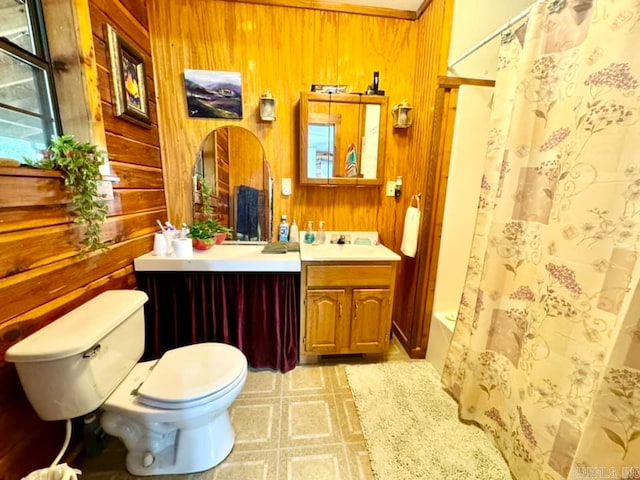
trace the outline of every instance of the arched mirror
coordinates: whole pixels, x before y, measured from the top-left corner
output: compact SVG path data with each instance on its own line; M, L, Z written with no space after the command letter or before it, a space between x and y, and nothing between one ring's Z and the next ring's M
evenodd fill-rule
M193 217L195 222L211 218L216 219L232 230L230 242L266 242L271 240L273 219L272 207L273 201L273 183L269 164L266 159L263 147L258 138L250 131L238 126L224 126L213 130L203 141L197 154L193 178Z

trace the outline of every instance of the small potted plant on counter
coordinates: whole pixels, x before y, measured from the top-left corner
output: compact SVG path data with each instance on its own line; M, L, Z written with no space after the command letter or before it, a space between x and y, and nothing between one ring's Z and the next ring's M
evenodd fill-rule
M214 243L219 244L223 242L231 231L229 228L225 227L216 219L209 219L203 221L194 223L188 226L189 230L189 237L192 238L193 247L198 250L208 250Z

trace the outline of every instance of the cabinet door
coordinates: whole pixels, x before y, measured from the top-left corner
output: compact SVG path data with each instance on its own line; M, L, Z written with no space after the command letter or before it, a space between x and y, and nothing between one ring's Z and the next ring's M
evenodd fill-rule
M385 352L388 348L391 327L390 306L390 289L353 289L353 315L351 327L351 338L350 347L351 351L364 353L371 352Z
M341 333L343 322L343 309L345 294L344 289L332 289L328 290L308 290L306 297L306 332L305 351L309 352L326 353L337 353L341 347Z
M300 185L323 185L378 186L383 184L384 160L388 97L379 95L362 95L308 92L302 92L300 102Z

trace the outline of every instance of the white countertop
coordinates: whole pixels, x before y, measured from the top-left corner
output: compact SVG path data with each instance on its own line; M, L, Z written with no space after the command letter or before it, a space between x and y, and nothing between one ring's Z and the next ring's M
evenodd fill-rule
M192 258L177 258L173 255L165 256L157 256L152 252L142 255L134 260L135 271L164 272L195 271L224 272L301 272L301 262L330 262L334 261L357 262L401 261L401 257L390 249L378 243L378 232L349 232L344 232L347 241L370 241L369 245L353 243L342 244L328 243L331 238L340 236L341 232L327 232L325 244L312 244L300 243L300 252L289 252L285 254L262 254L263 244L229 244L215 245L207 251L193 250Z
M234 272L301 272L300 256L298 252L289 252L285 254L261 254L264 245L224 245L215 245L208 250L204 251L193 250L193 258L176 258L172 256L156 256L151 252L134 259L134 266L136 271L174 272L185 271Z
M401 257L390 249L382 245L330 244L308 244L300 243L300 257L303 262L321 261L400 261Z

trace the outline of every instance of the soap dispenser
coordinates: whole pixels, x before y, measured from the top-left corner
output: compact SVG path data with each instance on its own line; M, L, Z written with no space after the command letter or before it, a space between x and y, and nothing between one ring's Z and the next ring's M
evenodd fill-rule
M299 231L295 218L294 218L292 223L290 227L289 238L289 242L299 242Z
M319 228L316 235L316 243L320 244L324 244L326 239L324 229L324 221L320 221L319 224Z
M312 221L308 221L307 226L304 237L304 242L308 244L312 244L313 243L315 239L315 235L313 229L313 225Z

